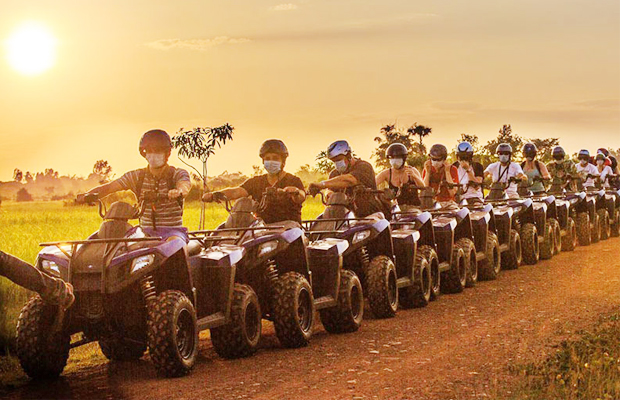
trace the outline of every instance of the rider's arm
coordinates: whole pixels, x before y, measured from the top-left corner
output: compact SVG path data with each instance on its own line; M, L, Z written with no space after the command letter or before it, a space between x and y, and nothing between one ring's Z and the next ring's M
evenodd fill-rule
M456 167L453 167L448 161L444 162L444 168L446 180L447 183L452 184L458 183L458 175L457 173L455 177L453 173L455 169L456 171ZM457 190L456 186L451 188L447 188L450 195L451 196L455 196Z
M110 194L123 190L123 188L119 182L116 180L109 183L98 186L85 193L88 194L97 194L97 197L101 199L102 198Z
M327 189L332 190L339 190L358 185L359 183L357 178L351 174L343 174L345 175L340 175L330 179L320 182L320 186Z
M234 187L232 188L228 188L220 190L219 192L223 194L230 200L235 200L244 197L248 197L249 193L242 187Z
M376 177L376 182L377 186L381 185L382 183L387 182L389 174L390 169L386 169L377 174Z
M424 186L427 187L430 185L430 176L432 165L432 163L429 158L424 164L423 175Z
M426 186L424 180L421 175L417 168L413 167L409 167L409 169L407 170L411 172L410 177L413 179L417 186L423 187Z
M550 174L545 164L541 162L540 164L539 162L540 171L541 169L542 178L547 180L552 178L551 177Z

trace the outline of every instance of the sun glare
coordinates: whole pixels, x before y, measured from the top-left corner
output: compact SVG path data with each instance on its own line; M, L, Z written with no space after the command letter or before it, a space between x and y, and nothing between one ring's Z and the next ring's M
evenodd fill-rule
M37 75L43 73L54 65L55 60L56 40L52 34L43 26L39 24L30 22L22 25L14 31L10 37L6 40L6 54L9 64L18 72L25 75Z

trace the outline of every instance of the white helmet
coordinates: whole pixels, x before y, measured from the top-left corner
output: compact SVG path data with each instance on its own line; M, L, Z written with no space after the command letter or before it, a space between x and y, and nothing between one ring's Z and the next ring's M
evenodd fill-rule
M347 141L343 140L339 140L334 142L328 147L327 151L327 155L330 160L340 155L344 155L347 156L351 154L351 149Z

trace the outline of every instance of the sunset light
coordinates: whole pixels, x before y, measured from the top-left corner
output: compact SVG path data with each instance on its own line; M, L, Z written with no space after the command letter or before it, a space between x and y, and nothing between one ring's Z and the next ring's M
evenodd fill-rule
M36 23L29 22L22 25L13 32L6 42L6 55L9 63L14 70L24 75L38 75L48 70L54 65L56 56L55 52L56 48L56 40L46 27Z

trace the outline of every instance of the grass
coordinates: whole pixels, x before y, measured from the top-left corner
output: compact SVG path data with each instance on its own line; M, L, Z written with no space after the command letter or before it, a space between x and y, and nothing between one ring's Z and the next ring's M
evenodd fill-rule
M563 400L592 399L610 400L620 398L620 311L610 316L601 317L600 321L590 329L579 332L580 337L574 340L561 342L555 354L542 362L513 367L516 372L522 376L521 383L517 389L513 391L514 395L511 399L554 399Z

